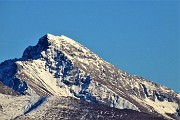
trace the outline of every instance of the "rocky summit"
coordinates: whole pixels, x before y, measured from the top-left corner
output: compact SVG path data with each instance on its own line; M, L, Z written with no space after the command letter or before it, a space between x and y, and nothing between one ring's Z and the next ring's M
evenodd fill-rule
M3 61L0 65L0 119L5 120L15 119L18 120L42 120L46 119L49 120L53 119L72 120L96 120L94 119L103 120L115 119L130 120L153 120L180 119L180 94L164 86L145 79L139 76L131 75L124 71L119 69L101 58L82 45L71 39L65 36L56 36L48 34L39 39L37 45L27 47L23 53L22 58Z

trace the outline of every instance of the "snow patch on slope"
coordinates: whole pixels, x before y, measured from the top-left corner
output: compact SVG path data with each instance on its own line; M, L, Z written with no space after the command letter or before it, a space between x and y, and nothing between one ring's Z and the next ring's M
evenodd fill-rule
M34 91L30 89L27 90L32 94L30 95L16 96L6 95L4 94L0 94L0 105L2 109L0 111L0 118L3 120L8 120L13 119L20 115L22 115L34 104L35 104L40 97L37 95L36 95Z
M173 114L177 112L176 110L178 109L178 104L177 104L173 102L169 102L165 100L164 102L163 100L163 102L156 99L155 101L149 100L151 99L146 98L145 100L146 104L147 104L153 107L154 109L155 110L159 113L167 117L167 118L171 118L165 114L168 113L169 113Z
M31 74L28 74L28 77L24 77L24 80L33 82L41 86L42 87L43 87L50 92L55 95L66 96L71 96L71 94L68 89L65 85L63 87L59 87L57 84L57 79L52 76L53 75L48 72L50 71L48 71L42 67L43 66L45 66L45 62L43 62L39 60L34 60L30 62L22 61L17 62L15 63L23 67L23 69L19 69L18 74L29 73ZM40 64L41 66L39 66Z

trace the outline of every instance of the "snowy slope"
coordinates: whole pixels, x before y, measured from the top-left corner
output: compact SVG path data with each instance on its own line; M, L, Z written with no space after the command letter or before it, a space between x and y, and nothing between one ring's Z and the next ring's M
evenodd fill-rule
M50 96L56 96L73 97L82 100L88 101L94 103L103 104L120 109L131 109L145 112L153 114L162 115L167 118L171 118L167 113L175 115L178 115L180 101L179 94L172 90L171 90L164 86L146 80L140 77L136 76L130 75L124 71L120 70L114 66L108 63L85 47L71 39L65 36L56 36L48 34L40 38L37 46L29 46L24 52L22 58L12 60L8 60L0 64L0 80L6 85L19 92L25 96L29 95L31 97L27 99L29 99L34 97L38 100L43 101L45 97Z

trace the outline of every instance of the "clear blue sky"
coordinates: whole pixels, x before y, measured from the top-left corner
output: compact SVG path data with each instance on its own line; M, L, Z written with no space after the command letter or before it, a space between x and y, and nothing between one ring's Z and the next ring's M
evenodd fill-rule
M104 59L121 69L126 71L131 74L139 75L145 78L161 84L180 92L180 36L180 4L179 0L111 0L91 0L83 2L83 1L72 0L64 1L31 1L0 0L0 62L1 62L7 59L20 58L25 48L30 45L35 45L38 41L38 39L47 33L50 33L56 35L65 35L79 42L87 47Z

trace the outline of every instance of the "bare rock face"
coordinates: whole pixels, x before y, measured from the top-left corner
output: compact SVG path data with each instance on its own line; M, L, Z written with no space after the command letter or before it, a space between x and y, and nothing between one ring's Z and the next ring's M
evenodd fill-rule
M120 119L120 116L124 119L128 119L136 113L139 114L138 120L142 115L144 119L161 119L165 118L170 119L178 118L180 107L179 109L180 101L180 94L164 86L148 81L141 77L128 74L127 72L123 71L108 63L85 47L71 39L64 36L56 36L48 34L40 38L36 46L28 46L20 59L8 60L0 64L0 81L5 85L11 88L21 95L20 97L26 97L21 106L24 106L23 110L20 106L18 114L12 115L14 116L9 115L10 118L23 119L36 119L32 116L38 116L38 110L44 113L44 116L39 116L39 119L51 119L55 118L59 119L63 117L71 120L71 115L77 115L77 119L84 116L86 119L90 119L96 116L96 119ZM62 105L62 101L67 102L73 109L58 107L55 106ZM91 107L86 109L82 106L76 109L73 104L77 106L82 104ZM108 115L105 114L101 107L108 109L107 111ZM14 96L12 100L21 99L17 96ZM61 103L55 103L53 99L57 99ZM121 113L111 113L112 109ZM113 118L113 114L120 115ZM103 112L99 114L96 109ZM58 114L63 116L57 116L54 112ZM44 111L53 111L48 113ZM29 104L25 102L29 100ZM67 110L69 114L66 115ZM85 109L85 112L81 110ZM131 109L129 110L123 110L125 109ZM108 117L109 113L111 117ZM127 116L125 117L126 112Z
M88 120L97 120L95 119L102 120L111 120L109 119L117 120L121 119L126 120L131 120L129 119L138 120L166 120L162 117L154 115L129 109L124 109L120 110L115 108L106 106L107 105L97 104L93 103L84 101L78 100L74 98L68 97L49 97L51 98L47 98L48 100L48 104L47 101L42 104L39 108L38 110L31 112L27 113L24 115L22 115L15 118L18 120L22 120L41 119L58 119L65 120L63 119L72 120L81 120L79 119Z
M2 94L9 95L16 96L20 95L20 93L6 86L1 82L0 83L0 93ZM0 108L1 110L1 105Z

